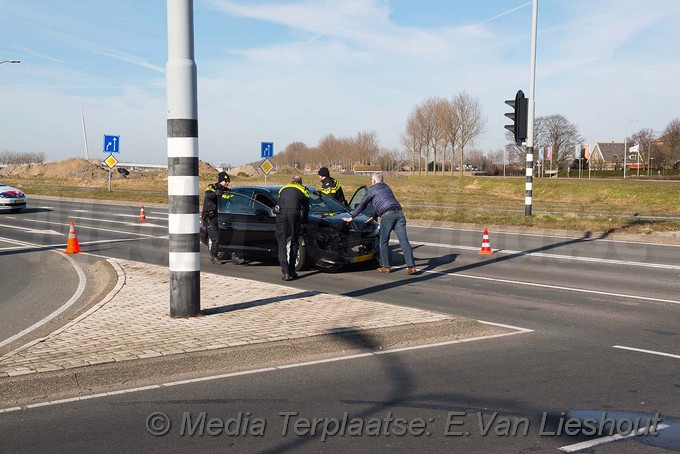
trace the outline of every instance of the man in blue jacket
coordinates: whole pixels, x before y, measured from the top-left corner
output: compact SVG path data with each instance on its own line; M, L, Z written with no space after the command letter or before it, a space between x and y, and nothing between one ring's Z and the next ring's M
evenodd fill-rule
M411 246L407 237L406 226L406 219L399 203L396 199L391 189L383 180L383 172L377 172L372 175L371 186L349 217L342 218L346 222L350 222L364 210L371 201L375 210L375 214L381 218L380 229L380 266L377 270L382 273L391 273L388 244L390 236L393 229L396 234L403 252L407 268L405 273L410 276L416 273L416 269Z

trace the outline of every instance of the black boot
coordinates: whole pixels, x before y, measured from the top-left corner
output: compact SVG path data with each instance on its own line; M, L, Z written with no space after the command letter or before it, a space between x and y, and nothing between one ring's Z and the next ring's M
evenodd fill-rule
M244 263L245 263L245 259L235 253L232 253L231 256L231 260L234 265L240 265Z

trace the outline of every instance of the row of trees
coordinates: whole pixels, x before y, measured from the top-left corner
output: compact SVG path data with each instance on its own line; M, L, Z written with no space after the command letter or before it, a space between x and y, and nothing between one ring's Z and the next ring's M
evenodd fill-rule
M534 161L538 161L538 149L552 147L552 166L556 169L578 168L578 160L574 153L576 146L582 147L583 140L576 126L562 115L557 114L536 118L534 128ZM627 149L635 145L639 145L640 159L643 164L650 162L657 168L673 168L680 160L680 119L673 119L660 134L656 133L651 129L641 129L625 139ZM507 132L506 137L509 143L505 146L509 163L520 163L525 161L525 148L515 144L511 133ZM494 164L498 165L498 158L502 156L502 151L489 154ZM619 161L613 163L618 170L623 169L623 157L618 157ZM589 162L583 157L582 167L586 167Z
M431 97L417 104L408 116L405 129L401 136L402 150L382 148L374 131L359 132L354 137L336 137L330 134L322 138L316 147L309 147L301 142L293 142L273 159L274 164L302 169L324 165L340 170L351 170L353 164L378 164L385 170L401 169L407 167L419 174L453 173L456 169L462 174L464 170L473 168L497 173L508 170L510 174L523 173L526 149L515 144L511 132L506 133L506 146L493 150L483 151L473 147L474 142L484 131L487 121L478 100L464 91L450 98ZM538 161L540 148L552 147L551 168L564 170L570 167L578 168L578 161L574 155L576 147L581 147L584 141L576 126L560 113L536 118L534 124L534 162ZM659 134L650 129L642 129L626 138L628 147L639 144L641 160L653 162L656 168L671 168L680 161L680 119L675 119ZM582 167L588 166L584 160Z
M660 136L651 129L642 129L634 133L630 138L626 138L628 147L638 144L640 148L640 157L643 162L648 162L653 164L652 166L658 169L673 168L680 160L680 119L673 119L662 132Z
M421 174L424 167L425 175L429 174L430 168L436 176L438 170L444 172L448 169L452 175L457 163L462 176L466 163L465 150L484 130L486 123L479 101L465 92L461 92L450 99L439 97L431 97L417 105L408 117L406 129L402 135L401 141L410 157L410 168Z
M16 152L4 151L0 153L0 164L6 165L13 164L43 163L45 160L45 153Z
M375 131L360 132L354 137L338 137L328 135L321 139L317 147L309 147L301 142L294 142L287 146L285 150L274 158L273 162L279 166L288 166L296 168L324 165L338 169L351 169L353 164L377 164L387 171L407 166L420 174L448 170L452 173L456 167L462 172L465 166L460 163L467 163L466 150L483 131L486 123L479 101L463 91L449 99L438 97L429 98L415 106L408 118L406 129L401 138L405 150L387 149L380 147ZM476 151L471 154L479 159L481 152Z
M392 170L403 158L403 154L396 150L381 148L375 131L358 132L354 137L336 137L330 134L322 138L317 146L309 147L302 142L294 142L288 145L283 152L272 158L272 162L278 166L287 166L302 169L308 166L313 167L327 166L337 170L351 170L353 164L376 164L387 170Z

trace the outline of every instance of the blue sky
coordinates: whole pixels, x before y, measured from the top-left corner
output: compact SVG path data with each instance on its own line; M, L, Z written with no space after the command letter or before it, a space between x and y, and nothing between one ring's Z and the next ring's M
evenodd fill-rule
M195 52L198 74L200 159L214 164L251 162L260 158L260 141L274 141L276 153L295 140L314 147L324 135L352 136L361 131L375 131L383 148L398 149L408 115L416 104L431 96L450 97L464 90L479 100L487 120L486 132L476 140L475 147L488 152L505 144L505 99L512 99L519 88L529 95L532 2L519 0L268 0L194 0ZM0 0L0 60L19 59L21 64L0 64L0 151L43 152L49 161L85 156L81 116L84 111L90 159L103 159L103 134L121 135L121 162L167 163L165 68L167 61L166 0ZM539 0L535 116L562 114L578 128L586 143L623 140L623 135L645 127L660 132L671 120L680 117L680 26L680 0Z

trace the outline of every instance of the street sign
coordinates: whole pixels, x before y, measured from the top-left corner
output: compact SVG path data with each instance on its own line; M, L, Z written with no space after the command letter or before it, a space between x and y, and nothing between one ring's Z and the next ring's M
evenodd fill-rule
M111 154L109 154L109 155L105 160L104 162L110 169L114 167L118 162L116 158Z
M261 142L261 158L269 158L273 157L274 151L274 146L273 142Z
M268 175L274 167L272 163L268 160L270 159L265 158L264 162L260 165L260 167L266 175Z
M107 153L118 153L119 151L120 136L108 135L104 135L104 147L103 151Z

